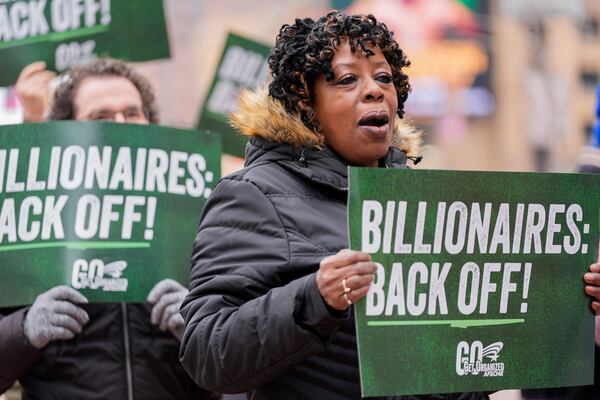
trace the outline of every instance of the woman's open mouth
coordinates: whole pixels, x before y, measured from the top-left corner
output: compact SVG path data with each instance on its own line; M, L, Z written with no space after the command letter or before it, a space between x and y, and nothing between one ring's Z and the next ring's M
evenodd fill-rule
M359 120L358 125L364 131L368 134L377 138L382 138L386 136L389 131L389 123L390 119L388 113L384 111L374 111L366 114Z

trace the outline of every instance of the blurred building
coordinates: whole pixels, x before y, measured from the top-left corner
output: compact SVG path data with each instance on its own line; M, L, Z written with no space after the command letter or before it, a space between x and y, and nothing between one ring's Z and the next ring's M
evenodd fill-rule
M581 147L589 141L594 119L595 101L595 87L600 81L600 3L596 0L572 0L568 1L552 0L497 0L492 28L495 53L495 83L498 107L495 124L495 138L492 142L498 156L497 168L503 169L565 171L571 170Z
M495 111L493 115L478 117L458 113L441 115L434 120L415 119L425 128L431 146L423 164L423 168L530 171L572 171L578 154L582 146L589 142L594 119L596 85L600 82L600 2L596 0L493 0L488 3L488 24L480 28L489 34L492 89L495 102ZM448 109L457 109L455 104Z

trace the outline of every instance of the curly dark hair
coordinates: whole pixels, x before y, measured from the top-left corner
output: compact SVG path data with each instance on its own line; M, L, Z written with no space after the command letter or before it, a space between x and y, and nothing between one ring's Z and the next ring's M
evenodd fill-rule
M314 112L310 106L316 77L320 74L324 74L328 82L335 78L331 64L336 48L341 42L342 38L348 38L352 52L359 51L367 57L374 55L370 47L378 46L392 69L392 76L398 99L398 115L401 119L404 114L404 104L411 89L408 78L401 68L410 66L410 62L384 23L378 22L374 15L347 15L338 11L332 11L315 21L309 18L295 20L295 24L282 26L268 60L273 79L269 86L269 95L282 102L288 112L298 113L306 126L313 130L319 130L314 120Z
M100 58L92 61L81 66L73 67L62 75L59 79L59 83L55 90L49 106L48 117L49 120L71 120L75 119L74 98L79 86L84 79L89 77L104 76L114 76L126 78L136 87L141 96L144 115L150 123L159 123L158 111L155 102L155 97L153 88L149 81L126 63L120 60L108 58Z

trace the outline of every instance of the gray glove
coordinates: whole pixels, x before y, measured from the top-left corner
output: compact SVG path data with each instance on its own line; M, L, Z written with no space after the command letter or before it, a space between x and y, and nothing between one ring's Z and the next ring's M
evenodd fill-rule
M151 323L159 326L160 330L165 331L168 329L180 342L182 338L184 330L184 321L182 317L179 313L180 306L187 295L189 291L179 283L171 279L165 279L156 284L147 297L147 301L154 305L151 314Z
M66 340L71 339L81 332L83 326L89 322L89 315L82 309L74 304L88 303L88 301L84 296L74 289L66 286L57 286L38 296L26 315L23 325L25 337L35 348L40 349L44 348L49 342L57 340Z

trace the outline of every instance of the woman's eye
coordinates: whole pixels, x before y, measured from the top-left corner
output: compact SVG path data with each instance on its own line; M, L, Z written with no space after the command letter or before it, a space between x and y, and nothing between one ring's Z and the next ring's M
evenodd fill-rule
M392 76L388 74L380 74L377 79L382 82L385 83L391 83L392 81Z
M346 76L339 80L338 83L340 85L347 85L352 83L357 79L353 76Z

